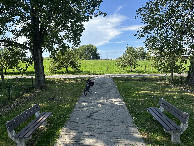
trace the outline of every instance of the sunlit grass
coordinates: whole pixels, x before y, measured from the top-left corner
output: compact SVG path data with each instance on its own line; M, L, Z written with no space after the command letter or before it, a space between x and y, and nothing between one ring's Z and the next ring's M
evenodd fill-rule
M69 72L67 73L65 69L59 70L55 73L56 74L98 74L96 75L105 74L127 74L140 73L151 74L156 73L160 73L157 69L153 67L153 62L149 60L144 60L138 61L138 65L137 68L132 70L132 73L130 67L125 69L119 68L116 64L116 60L82 60L80 61L81 67L79 71L69 68ZM29 67L26 72L19 72L15 69L12 69L8 70L8 74L11 75L23 74L30 75L34 75L34 69L33 65ZM51 75L54 74L49 71L50 62L51 61L47 58L43 60L45 74L47 75ZM185 64L186 69L185 72L188 72L188 69L189 61L188 64Z
M194 124L193 126L194 120L194 93L186 91L184 91L178 87L168 84L164 79L157 77L152 78L113 78L123 99L128 109L134 120L134 122L144 139L146 144L157 145L172 145L169 134L165 133L161 125L157 121L153 119L152 115L147 112L147 107L158 107L159 98L163 98L183 111L189 113L189 126L185 132L181 136L182 145L194 145ZM174 120L180 124L180 122L175 119ZM172 115L171 118L175 118Z

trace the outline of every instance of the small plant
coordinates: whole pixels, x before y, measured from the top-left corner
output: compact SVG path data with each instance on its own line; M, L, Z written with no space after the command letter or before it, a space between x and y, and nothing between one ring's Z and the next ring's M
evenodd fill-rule
M54 73L55 72L64 68L65 68L67 73L69 72L69 67L73 68L71 69L79 70L80 67L78 54L77 54L76 50L72 49L71 49L68 47L62 45L62 48L55 54L51 56L51 63L49 68L50 72Z
M127 49L124 54L120 57L116 63L116 65L120 67L121 68L125 68L130 67L131 69L131 73L133 68L134 69L138 66L137 61L137 60L139 56L137 51L132 47L127 47Z

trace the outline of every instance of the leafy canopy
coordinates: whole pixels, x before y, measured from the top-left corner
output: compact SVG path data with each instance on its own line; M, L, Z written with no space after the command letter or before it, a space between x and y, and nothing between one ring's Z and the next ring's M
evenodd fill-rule
M64 68L66 69L66 72L70 71L68 69L70 66L73 69L79 70L80 66L79 62L77 61L79 61L79 57L77 51L77 50L67 47L62 45L60 49L54 56L52 54L51 57L51 63L49 69L52 72L57 72L55 71L60 70Z
M22 49L13 47L11 48L0 48L0 68L3 69L13 68L17 66L21 60L23 60L26 56L25 52L21 51L21 50Z
M77 46L80 42L81 33L82 33L84 29L83 22L89 21L92 16L97 16L103 14L99 9L100 4L103 0L67 0L63 1L59 0L24 0L20 1L16 0L1 0L0 7L0 28L1 38L9 44L14 42L14 45L18 44L16 40L20 37L24 36L28 39L21 45L25 49L29 49L32 51L33 48L32 45L34 37L39 37L41 41L41 47L50 51L55 51L54 44L62 44L64 40ZM40 33L36 34L40 36L34 36L34 30L37 26ZM7 37L9 36L4 34L10 31L13 35L13 37Z
M25 62L27 60L26 55L26 53L19 48L14 47L10 47L8 48L0 48L0 67L1 75L1 79L4 80L4 71L6 74L6 70L9 69L13 69L15 67L19 69L20 67L21 69L20 64L20 62Z
M79 55L80 59L89 60L100 59L100 56L98 52L97 54L97 47L93 45L89 44L90 45L83 45L78 48Z
M162 70L166 72L176 72L181 73L184 69L183 64L185 61L183 57L186 54L191 55L191 51L193 48L193 9L193 4L192 0L181 0L183 1L175 0L151 0L145 3L147 4L141 8L137 9L137 16L141 18L143 22L146 26L142 28L142 29L138 31L138 38L144 37L146 36L145 46L149 49L150 53L155 55L153 57L159 70Z
M127 47L127 48L124 54L117 60L116 65L122 68L125 68L130 67L132 71L132 67L133 68L135 69L137 65L137 60L139 56L137 50L135 48L131 47Z

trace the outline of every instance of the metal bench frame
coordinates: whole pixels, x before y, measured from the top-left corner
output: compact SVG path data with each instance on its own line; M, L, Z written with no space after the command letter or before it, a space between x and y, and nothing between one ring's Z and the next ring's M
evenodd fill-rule
M12 121L7 121L6 124L8 135L13 141L17 143L17 146L26 146L26 143L30 138L31 140L32 134L35 130L41 126L46 126L47 122L46 119L53 113L49 112L45 112L41 113L39 112L40 108L38 104L35 105L11 120ZM19 126L19 125L25 121L34 114L35 114L36 118L24 128L19 132L18 131L17 135L14 129Z
M160 108L159 109L155 107L151 107L147 108L148 112L151 113L155 120L156 119L163 127L165 132L168 132L171 136L171 142L176 143L181 143L180 138L180 136L188 127L189 114L180 110L171 104L166 101L162 98L159 101ZM174 116L181 121L180 127L173 121L169 118L163 113L164 110L168 111L170 113Z

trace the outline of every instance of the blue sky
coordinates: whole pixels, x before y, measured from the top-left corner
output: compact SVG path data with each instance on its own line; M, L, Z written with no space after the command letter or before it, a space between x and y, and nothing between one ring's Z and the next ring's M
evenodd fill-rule
M85 29L85 30L82 35L81 40L82 41L80 45L92 44L98 47L98 52L99 52L102 59L113 59L117 58L123 54L126 49L127 43L129 47L130 46L137 47L143 46L144 48L144 43L142 42L146 39L139 39L135 36L134 35L137 31L139 28L143 26L140 19L139 18L135 19L136 14L136 10L144 5L149 0L103 0L105 1L101 3L100 10L108 14L107 15L106 17L99 16L92 19L88 22L84 23Z

